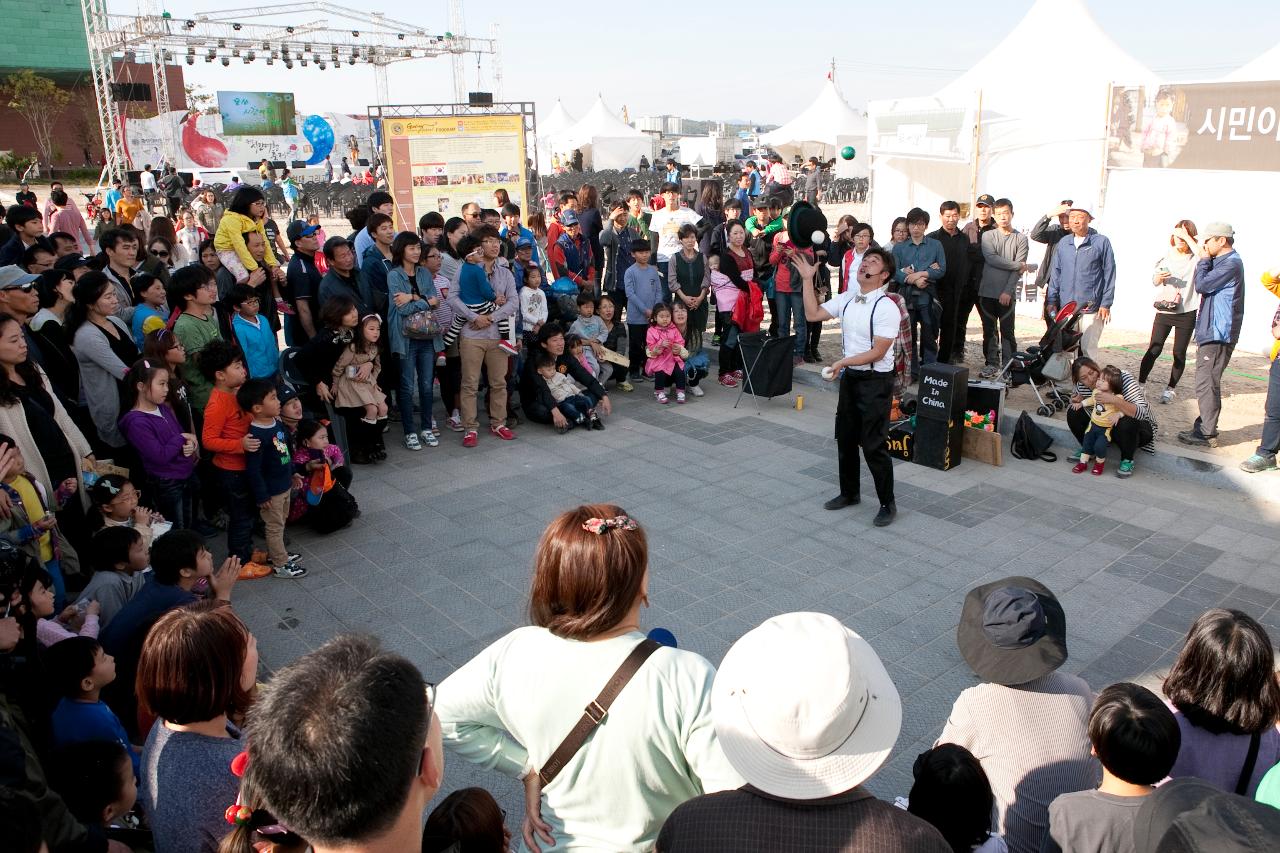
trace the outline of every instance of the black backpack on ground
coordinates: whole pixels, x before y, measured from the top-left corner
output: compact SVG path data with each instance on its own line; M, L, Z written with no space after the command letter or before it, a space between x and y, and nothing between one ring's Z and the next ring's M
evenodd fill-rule
M1011 444L1011 452L1016 458L1030 460L1039 459L1046 462L1057 462L1057 455L1048 450L1054 444L1049 434L1035 423L1028 412L1024 410L1016 421Z

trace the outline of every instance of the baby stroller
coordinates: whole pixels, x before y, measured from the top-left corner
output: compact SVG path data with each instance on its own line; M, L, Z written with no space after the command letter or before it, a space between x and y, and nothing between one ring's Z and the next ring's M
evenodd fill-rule
M1056 411L1063 411L1070 402L1071 392L1060 388L1058 384L1068 382L1070 377L1070 364L1078 353L1082 333L1076 330L1081 316L1087 306L1079 306L1073 301L1062 306L1039 343L1014 354L998 375L997 380L1004 380L1013 388L1029 383L1039 403L1037 413L1044 417L1052 417Z

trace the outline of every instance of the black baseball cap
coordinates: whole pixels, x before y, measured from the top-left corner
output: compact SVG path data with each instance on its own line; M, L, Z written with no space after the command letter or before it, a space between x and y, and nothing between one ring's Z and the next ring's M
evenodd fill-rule
M977 198L975 205L984 205L990 207L994 207L995 200L992 195L984 193Z

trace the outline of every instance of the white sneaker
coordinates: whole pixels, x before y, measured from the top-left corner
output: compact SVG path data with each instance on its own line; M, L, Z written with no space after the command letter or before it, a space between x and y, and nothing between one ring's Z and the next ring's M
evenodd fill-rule
M659 391L655 393L657 401L661 404L667 404L669 400L668 396L665 391Z
M1169 404L1176 396L1176 391L1172 388L1166 388L1160 398L1160 403L1165 404Z
M677 390L676 395L676 401L678 404L682 404L686 402L686 396L685 391Z
M429 447L436 447L439 445L439 441L436 435L433 431L428 429L429 430L422 430L420 434L422 443Z
M409 433L411 434L406 435L403 441L405 447L411 451L421 451L422 447L416 434Z
M699 386L695 386L690 389L690 391L694 397L703 397L705 394L704 390Z

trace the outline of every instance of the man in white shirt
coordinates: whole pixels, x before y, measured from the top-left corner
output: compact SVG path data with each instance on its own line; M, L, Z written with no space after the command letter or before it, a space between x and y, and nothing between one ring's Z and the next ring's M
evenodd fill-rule
M150 210L151 205L158 191L158 185L157 178L152 168L151 164L145 164L143 170L139 176L140 184L143 194L146 209Z
M669 259L681 251L681 246L678 234L680 227L686 223L695 225L703 218L694 211L682 205L681 192L678 184L669 182L662 185L661 194L665 203L665 207L653 213L649 226L651 232L658 237L656 266L665 291L667 287L666 279Z
M856 287L851 284L848 290L819 305L814 288L815 266L800 256L792 262L801 275L806 320L815 323L838 318L841 324L843 356L823 371L824 378L840 381L836 428L841 493L823 504L830 511L860 503L860 479L859 446L873 477L880 507L873 524L879 527L890 525L896 515L892 462L886 443L894 377L893 344L900 328L901 314L897 303L884 293L896 270L893 255L875 246L866 250L856 273Z

